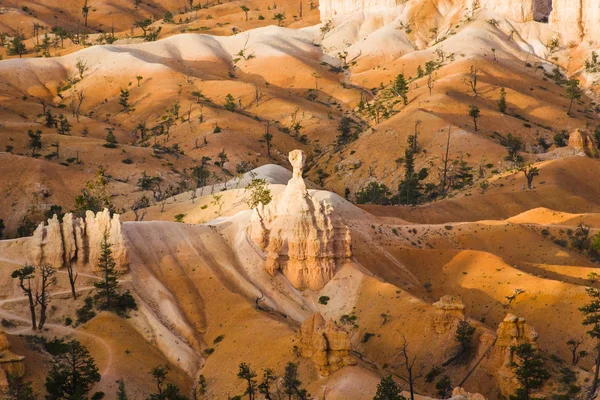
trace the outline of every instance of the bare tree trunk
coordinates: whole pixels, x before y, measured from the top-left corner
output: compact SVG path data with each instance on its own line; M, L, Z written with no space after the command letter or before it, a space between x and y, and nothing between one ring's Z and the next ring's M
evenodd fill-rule
M69 261L67 266L67 270L73 298L75 301L77 298L77 294L75 288L76 281L78 276L78 273L73 271L73 266L71 261Z

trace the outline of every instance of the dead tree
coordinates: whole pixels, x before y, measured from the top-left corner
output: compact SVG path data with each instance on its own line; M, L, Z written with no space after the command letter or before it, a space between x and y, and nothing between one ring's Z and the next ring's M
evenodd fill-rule
M77 294L75 288L76 282L78 275L78 273L74 271L73 266L73 264L70 260L67 264L67 271L70 285L73 298L75 301L77 298Z
M447 144L446 149L445 156L443 160L443 174L441 187L442 191L446 192L447 177L449 158L449 148L450 144L451 128L451 124L448 129Z
M403 343L399 353L403 359L404 367L407 373L407 380L409 385L410 397L411 400L414 400L414 390L415 382L420 376L415 374L414 369L415 364L416 360L416 356L410 357L408 351L408 343L405 336L403 334Z
M463 83L467 85L471 90L473 93L474 97L478 97L477 87L478 81L477 70L474 66L470 66L470 71L467 77L463 79Z
M42 330L46 320L46 314L47 308L50 298L49 287L56 284L55 270L50 264L45 264L38 267L41 277L41 285L36 291L35 298L36 296L36 303L40 305L40 314L38 326L38 330Z

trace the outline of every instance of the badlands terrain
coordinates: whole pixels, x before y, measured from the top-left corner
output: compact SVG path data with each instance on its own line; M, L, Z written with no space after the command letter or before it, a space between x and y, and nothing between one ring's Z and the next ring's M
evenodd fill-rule
M0 0L0 395L4 399L400 399L462 399L590 399L598 397L600 311L597 275L600 257L600 102L600 4L595 0L240 0ZM93 367L86 383L58 385L65 358L80 344Z

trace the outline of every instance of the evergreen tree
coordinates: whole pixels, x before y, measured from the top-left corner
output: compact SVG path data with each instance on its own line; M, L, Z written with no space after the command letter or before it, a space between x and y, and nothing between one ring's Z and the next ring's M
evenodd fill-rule
M398 204L413 205L417 204L423 195L423 186L421 182L423 180L429 175L426 168L421 169L418 173L415 170L414 161L414 153L412 147L409 143L405 151L404 163L405 167L404 179L400 182L396 199Z
M57 354L54 357L52 366L47 376L45 386L48 393L47 400L83 400L87 399L87 393L94 384L100 381L101 377L93 359L90 355L87 349L74 339L66 343L64 351Z
M579 86L580 84L578 79L574 78L567 81L567 83L566 92L567 96L570 100L569 108L567 114L570 115L572 107L574 100L577 100L581 98L582 94L581 90Z
M76 214L81 217L84 217L87 210L89 210L95 213L99 212L106 208L113 214L115 210L115 207L112 201L111 193L109 192L108 179L105 174L104 167L100 166L96 173L95 179L86 183L86 187L82 190L82 194L76 197L75 202Z
M406 80L404 76L404 74L398 74L394 82L393 89L393 90L396 95L396 96L400 96L403 100L404 105L408 105L408 101L407 94L409 90L408 82Z
M390 197L391 193L386 185L382 183L380 184L373 181L368 184L360 189L356 194L356 203L361 204L373 204L384 205L389 204L390 200L389 195Z
M455 340L460 344L461 348L461 353L464 353L470 346L472 342L473 336L475 332L475 327L471 326L467 320L463 319L464 320L460 320L456 330L455 336Z
M507 109L506 96L506 92L505 88L501 88L500 93L500 98L497 103L499 111L504 114L505 113Z
M147 397L147 400L187 400L187 397L181 394L179 387L170 383L165 384L166 379L169 370L168 366L157 366L150 372L153 377L157 388L158 393L152 394Z
M540 388L546 380L550 379L550 374L543 368L543 359L535 348L529 343L525 343L517 346L511 346L511 350L517 358L518 362L513 361L508 365L514 369L515 376L520 385L514 396L510 396L511 400L529 400L531 391Z
M105 138L106 142L103 146L107 148L115 148L117 144L117 142L116 138L114 134L114 129L112 128L107 128L107 134Z
M337 145L343 145L347 143L356 139L358 135L352 135L352 119L348 117L343 116L340 121L338 128Z
M118 386L116 394L116 399L119 400L128 400L128 398L126 392L126 387L123 379L121 378L118 382Z
M226 104L225 102L224 108L230 111L234 111L236 108L236 104L235 104L233 96L231 94L227 94L225 100L226 98Z
M444 375L436 384L437 394L443 399L444 399L450 394L452 390L452 386L450 378L446 375Z
M38 396L34 393L31 382L23 382L23 378L15 374L9 372L6 376L8 384L7 396L7 400L37 400Z
M273 394L271 390L272 385L276 382L277 378L274 374L273 370L267 368L263 370L263 378L261 382L258 386L258 391L265 396L265 400L272 400L271 394Z
M56 118L52 113L51 110L48 110L45 114L45 126L48 128L56 127L57 123Z
M596 342L594 348L596 352L595 359L595 368L594 377L590 393L595 393L598 386L600 367L600 289L592 287L587 287L586 292L590 300L590 302L579 309L583 316L584 316L583 325L589 328L587 335L591 337ZM596 239L598 242L598 247L597 251L600 252L600 232L592 245L594 249L596 246Z
M246 203L251 209L256 208L260 204L266 205L270 203L272 199L272 195L268 185L265 179L253 178L251 183L247 185L244 191L249 193L246 199Z
M100 308L105 310L114 311L116 297L118 296L118 289L119 285L118 280L118 274L115 268L115 262L112 253L111 245L109 241L109 234L105 232L101 245L100 256L97 263L97 269L101 272L102 280L98 282L94 282L97 292L95 296L96 301L100 303Z
M243 393L248 395L248 399L251 400L255 399L255 394L257 389L257 385L256 378L257 374L253 371L251 369L249 365L243 362L239 365L238 378L245 380L247 385L246 389L247 390Z
M69 134L72 128L72 124L70 124L67 118L62 114L60 114L58 118L57 127L57 132L62 135L66 135Z
M470 105L469 108L469 115L473 120L474 124L474 128L477 133L478 129L477 121L480 117L480 110L478 106L476 105Z
M377 386L377 391L375 396L372 400L405 400L405 397L400 393L402 392L400 388L393 379L391 375L382 378Z
M130 108L129 101L130 93L128 89L120 89L120 92L119 103L122 107L124 112L128 112Z
M296 363L289 362L285 368L283 379L284 393L288 396L288 400L291 400L294 395L297 395L301 383L298 379L298 367Z
M42 142L41 137L42 133L40 129L35 131L31 130L28 130L28 134L29 140L28 146L32 151L32 158L33 156L34 158L36 149L41 151L42 147Z
M26 53L26 46L23 40L22 34L18 33L12 40L8 42L7 47L7 55L11 56L18 55L20 59L21 57L22 59L22 55Z
M32 329L35 331L37 329L36 314L36 306L37 304L34 298L34 294L33 290L31 286L31 280L35 278L35 267L31 265L26 264L21 268L12 272L11 277L19 280L19 286L23 292L25 296L27 296L29 302L29 306L32 325Z

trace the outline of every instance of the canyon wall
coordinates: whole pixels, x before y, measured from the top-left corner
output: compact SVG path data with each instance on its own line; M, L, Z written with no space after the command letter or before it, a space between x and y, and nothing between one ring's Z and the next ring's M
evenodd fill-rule
M600 1L596 0L321 0L319 4L321 17L321 21L326 21L337 16L352 14L357 12L380 13L388 12L398 5L403 4L416 10L420 9L424 3L432 3L437 8L463 8L466 14L474 9L483 9L516 22L528 22L533 21L548 22L552 31L560 37L563 46L573 43L578 44L584 41L593 41L596 46L600 40Z
M374 12L384 12L396 6L397 5L396 0L320 0L319 7L321 17L321 21L326 21L339 15L351 14L357 12L363 11ZM400 2L406 2L404 1L399 1Z
M71 263L82 265L90 264L93 271L95 271L100 252L100 246L105 233L109 235L108 240L111 245L112 254L115 260L116 268L124 271L128 265L128 261L125 243L121 228L120 216L116 213L111 217L109 211L106 209L96 214L88 210L84 218L75 217L72 213L65 214L61 222L56 215L48 221L47 225L42 222L35 231L29 243L29 262L35 265L48 264L57 269L61 268Z

